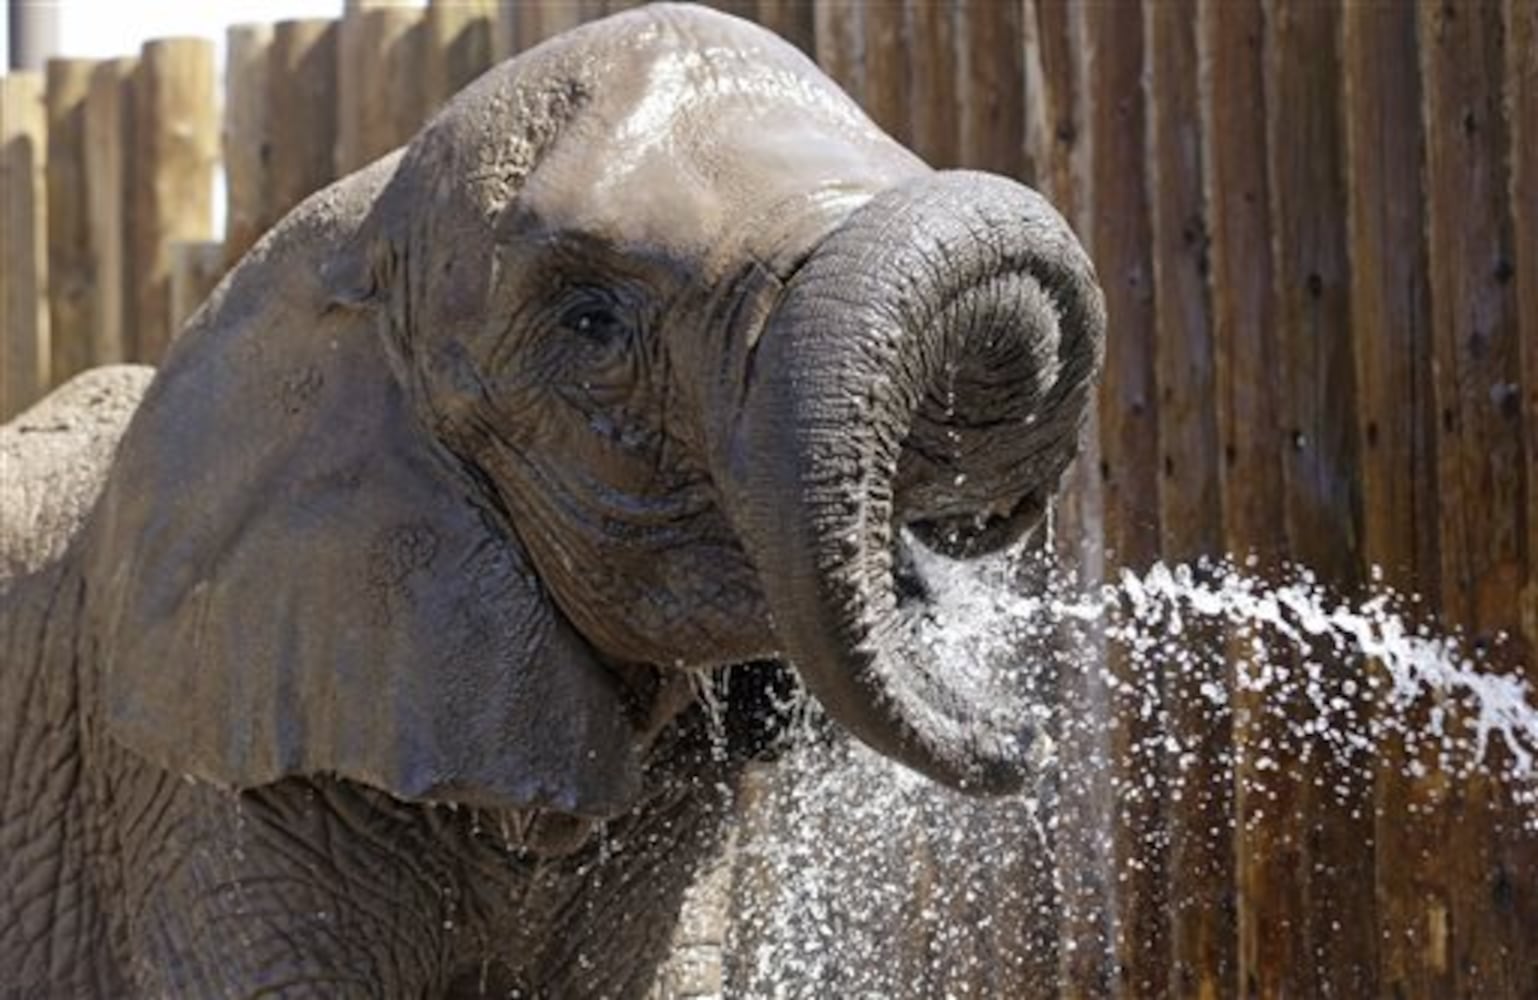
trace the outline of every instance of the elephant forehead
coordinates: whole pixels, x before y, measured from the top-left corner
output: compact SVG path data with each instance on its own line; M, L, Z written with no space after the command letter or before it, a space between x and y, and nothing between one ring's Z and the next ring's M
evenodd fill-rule
M821 232L825 215L841 215L850 205L925 168L917 158L881 133L848 98L794 50L772 38L753 37L703 45L653 46L602 68L593 99L575 126L556 143L524 193L548 225L599 235L615 245L668 249L689 260L724 252L774 255L787 243L786 225Z

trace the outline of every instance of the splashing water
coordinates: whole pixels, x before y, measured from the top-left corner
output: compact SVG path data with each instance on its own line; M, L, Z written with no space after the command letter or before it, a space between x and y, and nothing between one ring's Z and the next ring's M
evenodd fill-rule
M763 997L1012 995L1012 984L1054 981L1085 934L1108 941L1107 880L1125 880L1137 856L1108 866L1115 809L1163 793L1173 802L1212 794L1207 785L1312 780L1344 807L1369 808L1375 771L1396 765L1412 780L1436 771L1454 781L1479 775L1499 783L1516 806L1525 835L1538 832L1538 695L1519 674L1496 669L1503 647L1470 652L1460 637L1408 622L1414 602L1380 586L1357 604L1335 598L1304 569L1273 585L1230 561L1155 567L1088 590L1045 561L1016 553L968 563L951 562L913 545L916 567L936 599L913 633L969 691L1010 703L1045 736L1048 766L1030 794L992 803L958 797L847 741L804 738L755 785L736 864L738 907L729 942L731 993ZM1252 823L1275 801L1259 793L1249 807ZM1116 745L1107 732L1119 726L1134 736ZM1055 924L1043 928L1039 914L1056 908Z

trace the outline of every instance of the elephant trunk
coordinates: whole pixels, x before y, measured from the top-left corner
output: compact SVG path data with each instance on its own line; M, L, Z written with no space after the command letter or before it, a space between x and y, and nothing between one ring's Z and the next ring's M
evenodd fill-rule
M1035 735L954 681L905 629L927 598L922 587L902 587L906 527L927 544L955 556L970 556L1009 544L1035 523L1073 452L1102 349L1104 306L1090 264L1062 219L1034 191L1002 178L966 171L927 175L883 193L853 212L792 276L750 362L745 401L728 448L735 519L756 565L783 652L829 715L874 749L942 782L973 793L1011 792L1027 779Z

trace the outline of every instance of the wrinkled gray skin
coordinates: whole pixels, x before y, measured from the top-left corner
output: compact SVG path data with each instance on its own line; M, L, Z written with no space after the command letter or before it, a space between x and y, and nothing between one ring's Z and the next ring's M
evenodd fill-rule
M308 200L247 256L193 321L157 375L127 367L87 373L0 432L5 491L0 560L0 995L405 996L518 989L530 996L636 996L651 981L694 867L712 849L732 782L754 738L713 751L693 695L714 668L766 659L789 663L834 721L881 752L970 793L1009 792L1028 777L1033 737L995 706L973 703L904 638L927 596L907 572L897 525L959 557L1006 545L1034 525L1072 452L1100 351L1104 315L1090 266L1063 223L1034 193L996 176L935 172L883 135L795 50L749 24L700 9L653 6L580 29L498 67L460 95L406 148ZM729 732L763 723L750 698L730 709Z

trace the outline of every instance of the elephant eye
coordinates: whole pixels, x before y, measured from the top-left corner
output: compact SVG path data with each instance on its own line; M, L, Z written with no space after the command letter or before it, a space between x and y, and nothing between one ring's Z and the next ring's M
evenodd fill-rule
M561 316L559 325L596 346L603 347L616 347L627 338L629 326L617 311L606 303L587 301L571 306Z

